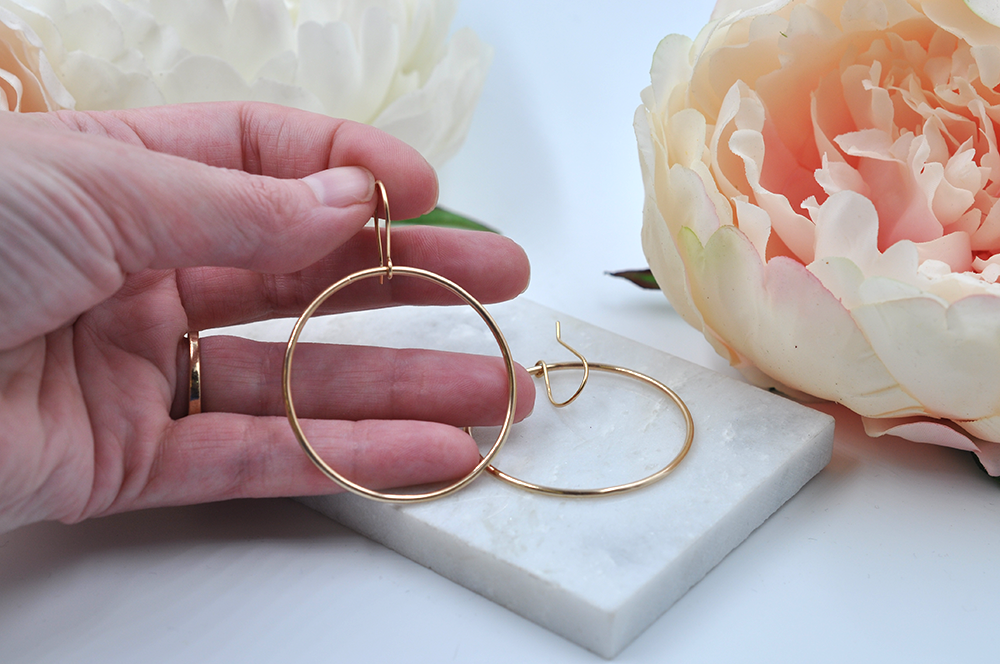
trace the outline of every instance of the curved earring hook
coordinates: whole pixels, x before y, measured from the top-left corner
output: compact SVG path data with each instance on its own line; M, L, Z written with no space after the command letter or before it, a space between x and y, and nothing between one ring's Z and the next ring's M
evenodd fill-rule
M556 320L556 337L558 342L581 360L582 366L584 373L582 381L575 393L569 398L561 403L556 401L553 396L549 376L548 366L546 362L542 360L538 361L535 366L541 368L548 398L551 403L556 407L563 407L574 401L580 394L584 388L589 378L589 364L585 357L561 339L561 329L560 322Z
M385 249L384 253L378 213L377 201L376 208L373 214L377 238L380 261L380 267L385 268L387 278L392 279L392 272L393 266L391 256L391 218L388 199L386 189L381 180L376 180L375 185L380 197L384 214L385 226ZM383 277L379 276L379 284L384 283Z

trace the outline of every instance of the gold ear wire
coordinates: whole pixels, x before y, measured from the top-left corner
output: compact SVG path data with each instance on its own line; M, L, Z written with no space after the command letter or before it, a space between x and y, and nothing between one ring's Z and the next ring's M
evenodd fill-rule
M589 364L585 357L561 339L561 329L560 322L556 320L556 337L558 342L581 360L584 373L582 381L575 393L568 399L560 403L555 400L553 395L549 377L548 364L542 360L538 361L535 366L542 369L543 376L547 394L549 401L556 407L563 407L569 404L577 398L584 388L589 378Z
M389 204L386 190L384 185L381 180L376 180L375 185L380 197L384 214L385 226L385 250L383 253L383 246L379 220L377 203L373 214L378 246L380 262L380 267L387 269L386 276L392 280L391 237L391 218ZM379 284L384 283L383 277L379 276Z

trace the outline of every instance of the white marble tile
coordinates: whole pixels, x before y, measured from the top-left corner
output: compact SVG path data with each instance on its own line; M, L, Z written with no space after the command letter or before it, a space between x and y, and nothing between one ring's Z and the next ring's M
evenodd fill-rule
M448 578L605 657L613 657L664 612L826 464L832 452L833 420L828 416L522 299L489 308L507 337L516 360L528 367L540 358L552 362L574 359L554 338L554 320L562 320L563 338L594 362L615 364L646 373L674 388L689 405L697 427L692 450L676 471L657 484L630 494L607 498L563 499L525 493L484 474L465 490L436 502L406 506L386 505L348 494L307 499L303 502ZM619 483L644 476L665 464L680 449L684 427L676 407L654 388L624 377L595 372L580 399L564 409L552 409L540 391L532 417L517 425L494 463L508 472L540 483L587 488ZM426 346L458 351L498 353L488 329L468 307L373 311L313 320L302 339L398 346ZM557 397L573 393L580 375L567 371L552 375ZM243 329L248 336L282 338L290 323ZM480 443L494 440L491 429L475 432Z

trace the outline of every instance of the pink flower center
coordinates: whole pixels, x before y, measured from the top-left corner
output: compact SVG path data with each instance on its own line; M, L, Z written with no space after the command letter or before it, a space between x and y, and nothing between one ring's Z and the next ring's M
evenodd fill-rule
M715 128L718 153L712 168L721 189L731 197L743 195L770 214L772 226L767 255L790 255L805 263L812 261L811 213L835 192L853 191L871 199L879 215L878 249L882 251L902 240L915 242L922 261L934 258L957 272L973 271L991 283L1000 275L1000 159L994 122L1000 121L1000 93L984 85L970 45L920 16L882 30L821 32L817 34L782 32L776 38L723 47L708 61L715 75L736 54L772 59L774 68L745 85L738 111L720 119L731 126ZM740 132L752 131L764 141L761 161L751 168L752 140ZM754 121L753 104L763 107L762 117Z

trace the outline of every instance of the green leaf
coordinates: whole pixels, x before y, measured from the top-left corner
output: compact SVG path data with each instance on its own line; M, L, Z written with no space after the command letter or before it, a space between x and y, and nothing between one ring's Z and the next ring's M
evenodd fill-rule
M658 285L649 268L642 270L631 270L606 273L611 276L623 278L642 288L660 290Z
M416 218L405 220L393 220L393 225L425 225L438 227L482 231L500 234L499 231L483 224L440 207L438 207L428 213Z

